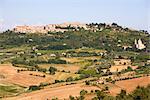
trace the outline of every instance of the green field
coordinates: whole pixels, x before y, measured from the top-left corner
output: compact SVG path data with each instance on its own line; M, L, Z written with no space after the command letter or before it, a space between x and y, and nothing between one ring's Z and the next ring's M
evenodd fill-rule
M8 84L3 83L1 84L0 85L0 97L5 97L14 96L24 92L25 90L26 89L17 85L10 84L6 83Z

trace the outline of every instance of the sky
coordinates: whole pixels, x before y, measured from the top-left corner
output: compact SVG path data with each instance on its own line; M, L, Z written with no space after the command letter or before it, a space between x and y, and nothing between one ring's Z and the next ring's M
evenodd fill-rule
M0 0L0 31L3 31L7 29L10 29L18 25L42 25L59 23L68 22L74 22L89 23L93 22L102 23L112 23L114 22L125 27L127 27L135 29L142 30L142 29L150 31L150 30L148 30L150 27L150 0Z

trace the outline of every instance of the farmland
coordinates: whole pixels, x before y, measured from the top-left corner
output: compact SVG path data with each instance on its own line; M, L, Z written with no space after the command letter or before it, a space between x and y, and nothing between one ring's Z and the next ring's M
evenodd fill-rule
M15 96L24 92L25 90L25 88L17 85L11 84L10 84L7 82L8 83L4 82L0 82L0 95L1 99L3 97Z
M30 71L23 71L18 73L17 70L20 69L20 70L25 68L16 68L9 64L4 64L6 65L1 64L3 65L0 65L0 71L1 75L2 79L1 77L1 82L6 82L21 85L19 86L27 87L31 85L37 85L43 82L49 82L51 83L55 81L55 79L61 80L65 80L66 78L71 76L74 77L78 77L78 75L66 73L61 72L57 72L54 76L52 75L48 75L40 72ZM45 75L45 77L42 76Z
M150 78L148 75L148 77L134 78L136 79L127 80L119 81L114 84L110 84L108 86L110 85L110 94L112 95L116 95L120 93L121 89L123 89L127 91L127 93L129 93L133 92L136 88L138 86L145 86L146 87L149 83L150 85Z
M44 99L51 99L57 97L60 99L63 99L70 96L71 95L75 96L79 96L81 94L79 94L82 89L87 89L85 90L91 91L93 89L97 89L99 88L92 86L94 87L90 86L92 87L88 86L84 86L83 84L74 84L76 85L71 85L58 87L54 88L48 88L38 91L33 92L28 94L28 93L23 95L19 95L21 96L15 98L14 96L14 98L10 98L10 99L11 100L21 100L19 99L24 100L29 100L33 99L35 100L39 98L43 100ZM8 100L9 100L9 99L5 99ZM71 91L73 92L70 92Z
M102 24L100 24L98 29L95 24L91 24L87 27L93 26L88 30L81 29L77 30L71 30L64 32L49 32L46 34L22 33L18 33L9 30L0 34L0 97L4 100L43 100L56 99L61 100L65 99L74 100L89 100L93 99L95 100L99 100L99 98L106 100L118 100L122 99L122 92L125 96L124 98L131 98L135 96L139 96L139 89L142 91L148 91L150 82L149 78L150 74L149 72L150 68L149 57L149 48L148 44L149 40L149 34L139 31L132 30L123 28L120 26L112 24L111 26L106 25L104 28ZM135 40L141 41L145 47L144 49L140 49L135 46ZM148 92L143 92L146 97ZM141 99L143 97L140 95Z

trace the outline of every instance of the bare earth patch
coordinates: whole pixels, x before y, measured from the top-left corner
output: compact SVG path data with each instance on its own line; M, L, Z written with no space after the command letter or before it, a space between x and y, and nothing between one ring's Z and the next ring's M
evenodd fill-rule
M73 77L74 78L79 76L78 74L68 73L60 72L56 72L56 74L55 75L51 75L40 72L32 71L20 71L18 74L17 69L19 68L13 67L13 66L9 64L10 65L6 64L8 65L1 64L3 65L0 65L0 83L3 82L16 84L21 86L26 87L33 85L39 85L41 83L46 82L51 83L55 82L56 78L58 80L65 80L69 77ZM44 75L45 75L45 77L41 77Z
M137 86L148 86L146 85L150 84L150 76L145 76L147 77L142 77L128 80L118 81L114 84L109 83L110 90L110 94L112 95L116 95L121 92L119 91L122 89L123 89L127 91L127 93L129 93L135 90Z
M42 77L30 75L30 73L38 75L40 75L43 73L35 72L28 72L30 71L20 72L18 73L16 69L18 68L16 68L9 64L10 65L6 64L8 65L1 64L3 65L0 65L0 71L1 75L2 75L6 78L2 78L1 77L0 82L6 82L20 85L21 86L27 87L31 85L37 85L41 83L41 82L45 82L47 79L48 78L49 80L52 78L48 77L44 78Z

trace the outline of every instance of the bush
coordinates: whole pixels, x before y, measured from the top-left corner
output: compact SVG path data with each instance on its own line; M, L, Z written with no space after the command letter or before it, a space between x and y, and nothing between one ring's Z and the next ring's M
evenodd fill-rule
M69 98L71 100L75 100L75 98L74 97L70 95Z
M91 89L91 93L94 93L93 89L92 91Z
M58 59L59 58L55 59L50 59L49 58L48 63L53 64L64 64L68 63L64 60Z
M42 89L38 86L34 85L30 86L29 85L29 90L32 91L38 90Z
M90 82L89 81L85 81L86 86L87 85L90 85Z
M78 80L83 79L90 77L89 75L81 74L80 75Z
M106 85L105 90L108 91L109 89L108 85L107 87Z
M83 90L80 91L80 95L83 96L88 93L88 91L83 89Z
M76 100L84 100L86 98L83 96L78 96L80 97Z
M38 68L38 71L43 72L45 73L47 70L48 69L42 68Z
M66 82L70 82L73 81L73 77L68 77L66 80Z
M111 77L107 78L106 77L106 82L108 82L112 81Z
M104 100L102 99L106 96L105 95L102 91L98 90L95 90L95 92L98 98L98 100Z
M55 73L56 70L57 72L57 69L53 67L50 67L49 70L49 74L54 75Z
M92 69L80 70L77 72L80 74L86 75L88 77L93 76L97 74L96 70L93 68Z
M39 87L49 86L48 85L50 84L46 82L42 83L40 83Z
M112 82L114 85L116 81L113 80Z
M54 98L51 99L53 100L58 100L58 98L56 97Z
M60 81L59 80L55 80L55 83L59 83Z
M62 50L71 49L71 47L67 45L54 45L52 46L53 45L46 47L42 48L42 50ZM40 47L39 49L41 49Z

